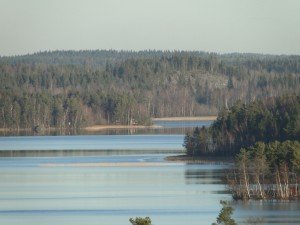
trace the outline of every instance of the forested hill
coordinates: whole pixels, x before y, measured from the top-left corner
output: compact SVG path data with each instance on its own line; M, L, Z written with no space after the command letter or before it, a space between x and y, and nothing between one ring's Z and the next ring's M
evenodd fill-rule
M289 93L299 93L300 75L300 56L279 56L248 54L228 54L222 55L199 52L142 51L140 52L104 50L102 51L65 51L43 52L30 55L0 58L0 127L4 128L31 127L36 125L61 128L72 127L78 127L94 124L116 123L129 124L135 122L140 124L149 123L149 118L154 117L177 116L216 115L221 108L230 106L238 100L245 103L258 99L262 99Z

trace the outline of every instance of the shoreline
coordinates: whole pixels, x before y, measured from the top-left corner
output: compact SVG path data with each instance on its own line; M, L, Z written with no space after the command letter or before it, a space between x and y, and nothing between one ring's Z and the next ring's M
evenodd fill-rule
M88 131L97 131L101 130L118 129L158 129L163 128L162 126L158 125L94 125L81 128L81 129ZM150 119L153 121L166 121L170 122L175 121L209 121L216 120L217 116L200 116L198 117L170 117L154 118Z
M178 162L195 163L201 163L209 161L220 162L230 162L232 159L228 157L212 156L190 156L183 154L179 155L168 156L164 158L165 161L174 162Z
M43 131L68 130L77 130L96 131L100 130L119 129L157 129L162 128L162 126L156 125L152 125L148 126L144 125L94 125L85 127L77 128L65 128L61 129L53 127L43 129L40 131L35 133L42 133ZM36 132L29 128L0 128L0 132L26 132Z
M158 129L163 128L162 126L158 125L116 125L113 124L109 125L93 125L80 128L77 130L94 131L108 130L119 129ZM166 121L170 122L175 121L209 121L216 120L217 116L200 116L198 117L169 117L153 118L150 120L155 121ZM28 132L32 131L32 128L0 128L0 132L14 132L16 131L20 132L24 132L24 131ZM45 130L54 131L60 129L53 127L49 127L51 128L44 128L41 132ZM63 130L72 130L75 128L66 128Z
M147 126L145 125L91 125L93 126L89 126L81 128L80 129L88 131L108 130L111 129L157 129L162 128L162 126L154 125Z

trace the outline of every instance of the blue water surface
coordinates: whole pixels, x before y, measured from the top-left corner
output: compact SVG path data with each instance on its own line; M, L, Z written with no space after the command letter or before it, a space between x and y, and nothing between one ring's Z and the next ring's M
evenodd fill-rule
M0 150L82 150L86 149L105 150L119 150L138 149L145 150L162 149L183 150L183 143L184 135L82 135L78 136L22 136L0 137Z

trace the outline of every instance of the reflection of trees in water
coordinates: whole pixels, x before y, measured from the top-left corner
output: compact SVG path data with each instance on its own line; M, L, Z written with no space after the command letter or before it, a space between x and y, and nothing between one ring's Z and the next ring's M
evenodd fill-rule
M72 135L85 134L83 130L77 129L50 129L46 128L48 129L41 129L37 131L38 130L30 129L22 129L16 130L18 129L12 130L1 130L0 132L0 136L51 136L68 135Z
M193 128L164 128L152 129L154 128L144 129L131 128L129 129L107 129L96 131L88 131L81 129L43 129L38 132L36 132L30 129L18 130L1 130L0 132L0 136L35 136L48 135L52 136L65 135L121 135L144 134L186 134L187 132L191 132Z
M73 149L68 149L66 150L1 150L0 153L0 157L55 157L62 157L69 156L67 157L78 156L102 156L123 155L134 155L145 154L145 150L131 149L126 150L120 149L121 150L115 149L102 150L85 149L75 150L77 149L71 150ZM173 154L176 153L172 150L157 150L153 149L155 150L146 150L147 154Z
M193 128L159 128L155 129L151 128L145 128L140 129L132 128L130 129L114 129L104 130L93 132L89 132L89 134L98 134L117 135L121 135L140 134L185 134L188 132L192 131Z
M185 180L186 184L224 184L224 178L223 180L224 174L224 170L222 169L198 169L194 168L196 169L186 169L185 172Z

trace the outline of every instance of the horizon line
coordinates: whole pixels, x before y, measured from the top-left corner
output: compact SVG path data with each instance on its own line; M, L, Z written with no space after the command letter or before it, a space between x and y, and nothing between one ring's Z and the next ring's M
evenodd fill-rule
M160 52L181 53L202 53L218 55L235 55L233 54L242 55L250 55L271 56L300 56L300 54L291 54L283 53L277 54L253 52L240 52L236 51L228 52L221 52L211 51L197 50L175 49L138 49L140 50L134 49L115 49L111 48L107 49L103 48L104 49L98 49L94 48L96 49L62 49L42 50L36 51L20 54L12 54L4 55L0 54L0 58L20 57L29 56L35 55L43 53L65 52L93 52L100 51L115 52L119 53L126 52L136 53L145 52Z

